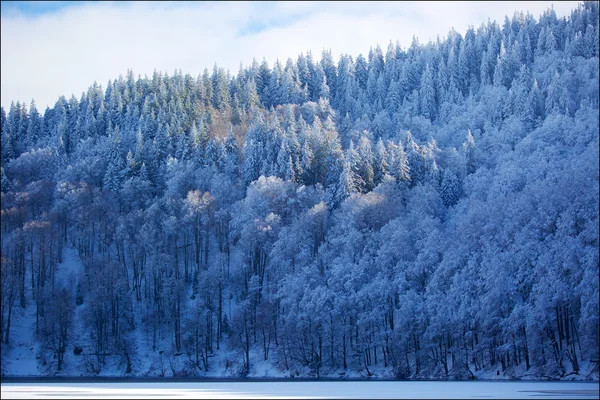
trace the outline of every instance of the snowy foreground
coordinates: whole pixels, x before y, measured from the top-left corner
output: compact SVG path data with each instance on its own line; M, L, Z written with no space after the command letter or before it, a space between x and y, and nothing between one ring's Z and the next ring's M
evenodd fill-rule
M142 398L158 398L173 397L182 398L241 399L264 398L344 398L367 399L396 399L411 398L415 399L502 398L506 399L529 398L599 398L598 382L429 382L354 382L183 382L94 383L1 383L1 399L14 398Z

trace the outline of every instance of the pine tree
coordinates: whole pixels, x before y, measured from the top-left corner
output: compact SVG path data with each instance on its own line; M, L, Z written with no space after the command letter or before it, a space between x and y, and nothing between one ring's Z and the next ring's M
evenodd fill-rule
M64 116L58 123L57 131L57 135L59 139L59 146L64 153L67 157L71 155L74 150L75 144L72 140L69 130L69 124Z
M212 103L215 108L222 111L229 107L231 102L230 98L229 87L229 81L223 68L217 68L216 64L215 64L211 81L212 85L213 95Z
M293 164L292 157L289 151L286 141L282 141L279 152L278 152L276 165L277 176L285 180L292 181L296 181L295 170Z
M123 174L123 179L124 181L131 178L136 176L139 174L140 164L136 161L132 151L130 150L127 154L126 161L126 165Z
M466 166L466 170L467 174L471 174L475 172L477 168L477 164L475 158L475 141L470 129L469 129L467 133L465 142L463 144L463 149L465 160Z
M239 165L240 153L235 136L232 129L230 128L227 136L225 141L224 152L224 158L223 162L224 166L224 171L228 174L235 179L237 179L239 175Z
M0 132L1 132L6 122L6 115L5 111L3 107L0 107Z
M345 162L348 165L344 165L344 169L348 169L349 173L347 175L348 182L351 182L351 186L352 192L362 192L365 186L365 183L360 173L360 161L358 152L355 147L353 140L351 140L345 156Z
M297 103L298 93L300 90L297 86L292 73L291 69L286 69L283 74L281 80L280 91L279 98L280 104L286 104Z
M326 188L331 188L335 186L343 169L344 156L338 133L332 129L326 134L325 141L326 154L324 164L325 169L324 174L324 184ZM327 122L324 126L328 126Z
M152 147L156 156L155 162L158 164L164 160L168 155L172 154L172 148L170 147L169 138L168 128L163 122L159 122L158 127L153 143Z
M561 82L559 73L557 71L553 77L548 87L548 93L546 98L545 109L546 116L554 113L561 114L566 114L568 105L567 103L568 99L568 94L566 90L563 86Z
M482 54L480 70L480 81L482 86L488 85L492 84L493 80L492 75L490 72L491 68L490 67L490 62L487 51L484 50L483 54Z
M310 185L316 183L315 175L315 171L313 170L314 158L314 154L312 149L309 145L307 141L305 141L301 149L300 163L300 167L303 171L302 178L302 182L306 185Z
M4 168L0 165L0 184L1 192L3 193L7 193L13 189L12 185L11 185L10 181L5 174Z
M546 34L544 40L544 45L546 52L553 52L557 47L557 42L555 38L554 34L550 28L548 28L545 33Z
M248 111L260 105L260 99L258 94L257 89L256 83L254 79L250 79L246 84L244 89L242 93L242 104L245 110Z
M103 181L103 188L110 191L118 192L121 188L123 181L126 166L121 154L121 139L120 132L118 127L113 128L109 122L109 131L110 147L107 155L108 163L107 169Z
M259 96L262 104L266 107L270 107L269 91L269 85L271 78L271 71L265 58L258 69L258 73L255 78L256 82L257 90Z
M519 118L526 132L530 131L533 129L535 122L532 98L530 94L530 88L532 88L533 82L533 78L528 68L524 65L522 65L520 73L519 79L513 87L514 103L514 112Z
M448 207L452 206L457 203L460 197L460 183L454 172L449 169L445 169L443 175L441 183L440 194L444 204Z
M208 123L207 118L203 117L198 123L198 127L193 134L194 134L193 141L193 146L195 149L195 153L194 157L199 166L203 166L207 165L206 150L208 144L211 138L210 136Z
M214 93L213 83L210 76L209 72L207 68L205 68L202 77L202 83L203 93L204 105L207 107L211 105L213 101Z
M335 93L337 86L337 68L332 56L331 50L323 50L321 56L320 65L323 71L326 78L326 84L329 90L329 93ZM328 98L329 96L326 97L322 95L319 97Z
M493 85L496 87L501 87L504 83L505 79L503 75L503 69L500 57L498 55L496 65L494 70L493 81Z
M26 137L27 137L27 148L30 149L35 145L41 136L42 132L42 118L38 111L34 100L32 100L30 108L29 116L29 120Z
M531 91L530 92L530 101L534 119L539 126L540 121L544 119L545 115L545 105L544 101L543 96L538 86L538 83L536 79L534 79Z
M22 103L20 110L20 114L17 131L17 140L16 144L19 154L20 154L26 151L25 146L29 141L27 136L29 123L29 114L25 103Z
M330 208L337 208L346 199L353 194L359 192L361 184L360 179L354 172L351 164L352 160L347 157L346 159L336 187L330 202ZM349 147L347 155L351 151ZM353 152L353 145L351 141L352 150Z
M136 136L136 144L134 157L137 163L138 162L142 162L145 160L146 156L146 147L144 139L144 136L142 131L141 128L138 128Z
M319 66L317 69L315 76L321 79L317 85L316 90L316 98L313 100L317 101L320 99L330 99L330 88L327 82L327 77Z
M296 64L298 69L298 76L302 87L306 87L308 91L309 82L311 78L308 63L307 57L302 53L299 54Z
M220 141L211 138L208 143L206 149L206 153L207 165L216 167L217 168L221 168L223 160L222 161L223 151Z
M404 149L404 144L401 142L397 145L392 142L388 142L388 154L389 174L395 179L397 183L406 186L408 186L411 180L410 172L411 172L406 153Z
M191 156L193 144L189 135L184 132L178 134L177 144L175 152L175 157L180 160L188 160Z
M365 90L366 88L368 77L368 65L366 60L362 54L359 54L354 65L355 73L356 78L359 85L360 89Z
M141 181L146 181L150 182L150 180L149 176L145 162L143 162L140 167L139 177Z
M267 131L264 119L260 112L256 112L253 120L247 134L243 151L244 155L244 159L242 175L246 185L255 180L261 175L261 170L269 169L268 164L263 165L263 161L267 162L267 160L263 157L266 132Z
M19 155L16 146L18 135L18 130L20 114L20 102L14 103L12 101L7 118L3 125L2 136L2 147L1 145L3 163Z
M108 136L108 129L107 131L109 125L106 111L105 106L102 100L95 119L95 131L96 135L101 136Z
M282 95L281 82L282 77L283 73L281 65L278 59L277 60L271 73L265 93L265 99L264 104L266 108L275 107L280 104L283 104L281 96Z
M470 79L469 62L467 56L467 49L466 40L463 40L460 45L457 60L457 68L456 83L459 90L464 97L468 94Z
M381 138L379 138L376 145L375 149L373 165L374 177L374 184L375 186L382 182L384 176L388 174L388 157L386 149L384 144Z
M436 111L436 99L433 78L429 64L427 65L421 79L420 90L420 104L421 114L425 117L433 121L435 119Z
M389 90L385 102L385 106L388 111L393 113L399 110L402 104L403 96L401 83L395 80L390 83Z

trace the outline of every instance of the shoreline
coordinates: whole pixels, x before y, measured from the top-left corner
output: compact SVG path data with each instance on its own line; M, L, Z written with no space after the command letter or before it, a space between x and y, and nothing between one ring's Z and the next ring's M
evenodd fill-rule
M181 382L188 383L201 382L205 383L210 382L218 383L235 382L247 383L250 382L303 382L501 382L506 383L513 382L564 383L596 383L600 382L599 380L528 379L486 379L464 380L430 379L401 379L379 378L276 378L255 377L241 378L233 377L229 378L225 377L136 377L111 376L1 376L0 383L42 383L49 382L96 383L110 382L121 383L167 383L171 382L176 383Z

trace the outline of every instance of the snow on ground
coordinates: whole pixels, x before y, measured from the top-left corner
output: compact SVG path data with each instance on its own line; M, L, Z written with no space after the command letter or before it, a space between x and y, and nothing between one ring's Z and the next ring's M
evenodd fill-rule
M9 339L9 345L3 344L2 359L2 375L29 376L42 374L38 367L38 361L36 357L39 348L35 337L35 305L30 302L25 309L21 309L18 305L15 305L13 317L11 324Z
M82 346L84 341L83 332L86 332L83 328L83 313L85 309L85 303L84 305L75 307L74 311L71 334L69 341L68 349L64 356L64 363L63 370L57 373L57 375L70 376L78 376L85 375L85 369L82 357L74 355L72 350L76 346ZM63 250L63 262L59 264L56 276L56 283L57 287L65 287L72 293L76 293L77 284L84 273L84 267L75 248L70 247Z
M406 398L419 399L495 398L512 399L537 398L554 398L573 399L598 398L598 384L577 382L441 382L437 381L417 382L354 382L208 382L124 383L2 383L2 399L13 398L111 398L117 396L121 398L162 398L166 397L219 399L226 398L309 398L402 399Z
M11 325L9 344L2 354L2 376L38 376L47 374L40 364L40 348L35 336L36 316L36 310L35 303L31 294L31 282L27 279L26 286L26 295L27 303L24 310L16 303L14 310L14 318ZM55 288L65 287L74 293L78 275L84 271L77 252L74 248L64 248L63 253L63 261L57 265L55 277ZM60 374L65 375L80 375L79 368L75 360L71 360L72 352L66 352L65 357L65 370ZM81 321L79 317L79 310L76 309L74 332L80 332Z
M63 250L62 263L58 264L55 277L55 283L57 288L64 287L68 289L75 294L76 284L83 271L83 267L76 248L68 247Z
M143 312L139 303L133 298L135 330L132 335L133 348L132 361L133 371L129 374L125 374L125 366L119 362L119 357L107 357L106 362L98 375L107 377L142 376L154 377L193 376L216 378L228 378L237 377L243 361L243 355L237 350L231 349L225 335L220 344L220 349L214 351L214 356L210 357L208 371L191 367L188 354L173 355L171 351L173 347L171 332L165 328L155 350L152 349L152 332L147 332L146 327L142 322ZM41 366L39 347L35 339L35 304L30 299L27 308L16 307L11 328L10 344L2 348L2 376L42 376L54 373ZM84 376L95 375L86 365L86 353L89 349L89 332L84 326L83 315L85 311L86 303L75 307L72 335L69 339L69 347L65 355L63 371L57 372L59 376ZM251 365L247 378L266 378L315 377L308 367L295 367L291 370L283 371L276 366L277 348L272 344L269 359L264 361L261 346L253 346L250 351ZM63 261L57 267L55 285L59 288L64 286L75 293L77 283L84 272L83 266L75 248L64 248ZM510 368L503 372L493 369L473 371L478 380L535 380L541 378L541 374L533 369L526 371L523 365L516 369ZM320 369L320 377L327 378L363 379L368 377L365 371L324 368ZM582 360L580 375L567 375L563 380L597 380L598 376L593 364ZM371 379L393 379L392 372L381 363L370 367ZM235 311L235 301L230 301L227 291L224 295L224 311L230 320ZM191 289L187 293L188 304L187 308L191 310L194 306ZM76 355L72 352L75 345L85 349L82 355ZM234 253L232 258L234 262L241 256ZM216 247L211 253L214 258L217 253ZM31 299L29 292L26 298Z

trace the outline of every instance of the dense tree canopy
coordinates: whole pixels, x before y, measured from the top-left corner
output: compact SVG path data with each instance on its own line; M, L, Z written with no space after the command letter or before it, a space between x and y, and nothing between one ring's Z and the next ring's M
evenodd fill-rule
M144 332L154 351L189 355L190 365L178 373L192 374L213 369L210 356L226 346L239 350L239 375L250 373L256 354L286 372L303 368L316 376L349 369L370 375L373 368L383 365L391 376L470 378L487 369L518 376L533 368L536 377L580 373L581 362L598 361L598 230L599 134L598 2L585 1L565 19L548 10L537 20L530 14L517 13L499 25L492 21L462 35L452 30L443 41L371 49L368 55L343 55L336 65L329 50L316 62L311 53L270 66L256 61L233 76L216 65L196 78L178 71L136 78L132 70L103 86L95 83L78 98L61 98L43 113L19 101L1 112L2 246L2 352L14 339L10 321L18 311L33 303L41 352L51 353L49 374L60 369L78 315L92 374L101 371L108 353L122 360L123 373L143 373L135 356L135 331ZM68 289L55 284L55 271L67 248L76 248L86 273Z

